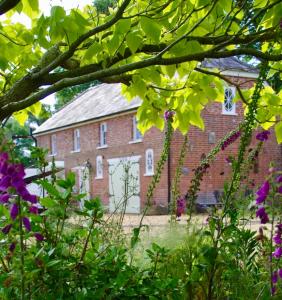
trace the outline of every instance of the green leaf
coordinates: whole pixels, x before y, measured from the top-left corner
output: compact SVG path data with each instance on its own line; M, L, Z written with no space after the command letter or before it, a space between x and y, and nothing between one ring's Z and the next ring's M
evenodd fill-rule
M161 31L161 26L155 21L149 18L143 17L141 17L140 20L141 27L145 34L155 42L158 43L160 39Z
M14 117L18 122L21 126L25 126L24 125L28 118L28 113L26 109L24 110L22 110L13 114Z
M281 121L275 125L275 130L277 141L280 145L282 142L282 121Z
M131 26L131 20L129 19L121 19L123 20L119 20L115 27L115 32L119 34L124 34L128 32Z
M140 35L136 34L136 32L130 32L126 37L126 41L129 48L132 54L134 54L137 50L141 44L143 39L142 38Z
M97 56L97 54L103 50L103 48L100 43L93 43L87 50L84 55L84 59L91 60L95 57Z
M61 199L61 196L59 191L50 183L46 180L43 180L39 181L39 182L44 189L48 192L48 194L53 196L59 199Z
M48 197L44 197L46 198L41 198L40 201L40 205L41 203L44 207L49 208L56 207L57 205L57 203L52 199Z

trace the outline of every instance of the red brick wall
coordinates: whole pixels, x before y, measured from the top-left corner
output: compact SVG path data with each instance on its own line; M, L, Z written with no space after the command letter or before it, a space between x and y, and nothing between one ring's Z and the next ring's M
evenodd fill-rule
M57 154L54 160L64 160L65 164L66 172L70 171L72 168L83 165L88 159L93 168L91 174L91 193L93 197L97 195L101 197L105 205L108 205L109 178L108 173L108 165L107 160L113 158L141 155L140 161L140 181L141 185L140 196L142 200L141 208L145 206L147 188L153 176L144 176L145 172L145 151L150 148L154 150L154 163L156 164L160 156L162 149L164 133L160 132L157 128L153 128L144 135L142 142L138 143L129 143L132 139L132 118L134 114L130 114L116 117L106 120L107 126L107 142L108 148L98 149L99 143L99 130L100 122L93 123L76 127L80 129L80 136L81 152L73 152L73 130L76 128L62 130L55 133L57 137ZM155 193L153 200L156 207L167 207L167 197L168 193L167 176L167 166L165 166L158 188ZM103 171L104 169L103 179L95 179L96 173L96 156L103 155ZM37 136L39 146L50 149L50 134Z
M81 151L76 153L72 153L73 147L73 129L67 129L56 132L58 153L55 157L56 160L64 160L66 169L68 171L77 166L82 166L88 159L93 167L91 174L91 192L92 196L100 196L105 204L108 205L109 180L107 159L137 155L141 155L140 164L141 202L142 200L141 208L145 206L147 188L152 178L144 176L145 172L145 151L150 148L154 150L154 159L155 167L160 156L162 149L164 134L154 127L146 133L141 143L132 144L128 143L132 140L132 118L134 114L132 113L126 115L116 116L107 120L107 140L108 148L102 149L97 149L99 142L99 122L83 125L75 128L80 128L80 135ZM222 115L222 103L213 103L205 108L202 115L205 121L205 132L192 126L189 135L188 149L184 165L189 171L187 175L182 175L180 185L181 192L184 196L188 188L193 174L192 170L198 166L202 154L207 154L216 144L208 144L208 138L209 132L214 132L216 142L237 126L242 119L243 113L242 103L236 103L236 111L237 115ZM212 164L201 185L200 196L212 196L214 191L222 189L224 182L230 177L230 166L225 162L225 158L236 153L238 146L238 141L228 147L225 151L220 151L215 160ZM255 184L259 184L267 173L268 168L270 161L276 161L278 167L282 168L282 147L277 145L274 133L272 133L270 139L266 142L259 159L259 173L255 174L251 171L251 178L254 178ZM153 200L155 209L151 211L161 212L163 207L167 207L168 203L168 182L167 175L168 169L166 164L160 182L155 191ZM172 141L170 167L172 180L175 172L180 151L183 140L183 136L176 130ZM95 179L96 173L96 155L103 155L104 176L103 179ZM50 134L38 136L39 146L50 149ZM244 79L232 78L237 82L242 83L242 87L247 88L252 86L253 81L249 79ZM257 142L254 137L253 145Z

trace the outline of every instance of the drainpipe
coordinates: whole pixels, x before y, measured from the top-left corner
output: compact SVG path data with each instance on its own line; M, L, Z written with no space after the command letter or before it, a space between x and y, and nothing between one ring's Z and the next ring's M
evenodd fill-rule
M167 171L167 179L168 193L167 198L168 196L168 213L169 211L171 200L171 151L170 144L168 150L167 166L168 170Z

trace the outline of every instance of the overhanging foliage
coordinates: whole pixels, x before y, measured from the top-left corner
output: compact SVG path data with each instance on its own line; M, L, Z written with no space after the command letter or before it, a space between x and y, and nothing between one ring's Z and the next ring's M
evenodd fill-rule
M15 112L21 111L17 116L23 123L26 118L25 109L35 104L41 99L64 88L97 80L104 82L124 82L123 92L129 98L136 96L143 98L143 103L138 113L139 121L143 131L154 125L160 128L164 127L163 110L170 109L177 111L173 126L185 132L191 123L203 129L204 125L200 114L205 105L212 100L223 101L223 93L222 82L225 78L216 69L211 72L199 68L199 62L211 58L221 58L239 55L247 55L260 60L270 61L271 70L269 76L281 71L281 41L282 31L281 26L282 4L280 0L233 1L225 0L192 0L188 1L176 0L172 1L166 0L157 1L131 0L119 1L117 8L109 8L109 13L105 14L97 13L96 8L88 5L83 11L76 9L66 12L61 6L53 6L50 17L39 13L37 0L23 0L7 14L7 21L2 22L0 33L1 52L0 57L0 120L4 120ZM275 124L278 141L282 141L281 119L282 113L281 91L277 96L270 87L263 91L260 101L257 119L266 128ZM22 11L32 19L32 28L28 29L20 24L11 24L8 19L16 11ZM250 95L241 91L237 85L240 97L244 96L244 101L247 107ZM250 32L248 25L258 18L262 20ZM262 46L260 51L252 45L259 42ZM52 72L60 66L65 69L61 72Z

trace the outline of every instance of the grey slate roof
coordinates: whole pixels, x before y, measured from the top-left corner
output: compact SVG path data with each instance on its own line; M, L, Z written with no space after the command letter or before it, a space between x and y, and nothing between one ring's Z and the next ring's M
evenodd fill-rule
M121 84L102 84L91 88L79 95L71 102L65 106L35 130L34 135L50 131L93 120L123 112L132 110L140 106L141 100L136 97L129 103L121 93ZM230 57L230 58L206 60L201 65L202 67L211 68L217 68L221 70L236 71L243 71L251 73L258 73L258 70L248 64L241 62L237 57Z
M203 67L210 68L217 68L221 70L222 71L243 71L251 73L259 73L258 69L247 63L241 61L236 57L226 57L228 58L212 59L208 59L203 62L202 62L201 66Z
M121 93L121 84L102 84L91 88L79 95L71 102L65 106L46 121L34 131L34 135L41 133L83 122L97 119L114 114L131 110L140 106L141 100L137 97L128 102Z

